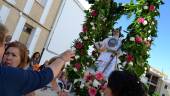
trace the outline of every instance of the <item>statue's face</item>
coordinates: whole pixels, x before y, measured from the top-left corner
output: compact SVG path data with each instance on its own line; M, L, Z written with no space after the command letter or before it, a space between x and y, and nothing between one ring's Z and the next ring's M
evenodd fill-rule
M113 33L113 36L119 36L119 30L115 30Z

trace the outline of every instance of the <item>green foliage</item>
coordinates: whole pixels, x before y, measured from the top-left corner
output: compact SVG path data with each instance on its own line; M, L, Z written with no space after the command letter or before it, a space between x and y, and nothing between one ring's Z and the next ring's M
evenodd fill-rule
M138 76L141 76L144 72L148 70L149 66L147 59L149 58L149 54L148 53L150 49L150 45L152 44L153 38L157 36L157 21L155 17L160 15L159 11L159 7L162 3L163 4L162 0L136 0L135 4L133 0L129 3L125 4L114 2L113 1L115 0L89 0L89 2L93 4L89 10L85 10L86 16L86 21L84 21L82 32L79 34L79 38L75 40L72 47L76 48L76 54L75 60L71 61L71 65L67 67L67 71L68 77L73 83L75 79L77 79L82 78L86 69L89 67L94 66L98 56L99 56L99 52L95 49L90 56L88 53L89 47L94 45L95 42L101 41L108 37L112 29L116 23L121 17L122 15L126 15L130 18L134 14L135 18L132 23L128 26L127 30L128 32L127 36L122 42L121 50L126 53L119 57L119 58L121 62L120 65L124 66L124 70L127 70L135 72ZM86 91L81 90L81 92L79 89L79 95L85 92ZM80 68L76 68L76 64L81 64Z
M153 96L160 96L158 92L157 94L156 92L151 95Z

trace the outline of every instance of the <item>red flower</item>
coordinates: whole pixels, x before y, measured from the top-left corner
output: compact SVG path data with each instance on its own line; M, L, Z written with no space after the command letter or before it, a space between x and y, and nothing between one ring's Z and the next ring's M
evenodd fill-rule
M91 13L91 14L93 17L97 16L97 14L96 10L93 10Z
M127 62L129 62L133 61L134 58L133 57L131 54L129 54L126 56Z
M97 80L103 80L104 78L104 76L102 72L97 72L95 76Z
M88 30L87 26L85 25L83 25L83 32L87 32Z
M142 43L142 41L143 41L141 37L137 36L135 39L135 42L138 43Z
M137 19L137 21L138 23L142 23L143 24L145 20L145 19L141 17Z
M150 5L149 8L150 11L154 11L155 10L155 6L154 5Z
M88 91L89 95L90 96L96 96L97 92L97 90L95 88L91 87L91 89L90 87Z
M87 75L85 75L84 79L87 81L89 81L93 79L93 77L90 73Z
M78 40L75 44L75 48L77 49L81 49L83 46L84 45L80 42Z
M78 70L80 70L81 66L80 62L79 64L78 62L76 65L75 63L75 68Z

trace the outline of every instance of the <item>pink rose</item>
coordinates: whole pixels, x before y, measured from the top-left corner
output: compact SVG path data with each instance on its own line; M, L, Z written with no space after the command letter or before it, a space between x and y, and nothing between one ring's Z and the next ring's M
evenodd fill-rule
M133 56L130 54L129 54L126 56L127 62L130 62L134 60Z
M92 87L88 89L88 92L90 96L96 96L97 92L97 90L93 87Z
M145 20L144 18L138 18L137 21L138 23L142 23L143 24Z
M76 65L75 63L75 68L78 70L80 70L81 66L80 62L79 64L78 62Z
M143 41L141 37L137 36L135 39L135 42L138 43L142 43L142 41Z
M97 16L97 14L96 10L93 10L91 13L91 14L93 17Z
M104 78L104 74L101 72L97 72L95 76L97 80L103 80Z
M150 11L154 11L155 10L155 6L154 5L150 5L149 8Z

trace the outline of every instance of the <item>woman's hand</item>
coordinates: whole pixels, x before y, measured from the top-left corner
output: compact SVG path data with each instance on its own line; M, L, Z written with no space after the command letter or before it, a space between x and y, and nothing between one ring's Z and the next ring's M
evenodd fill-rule
M58 76L58 75L65 64L67 62L73 59L71 58L76 55L75 54L74 51L68 50L64 52L60 55L59 56L54 62L51 62L53 63L48 66L49 67L51 68L53 72L54 78L57 76Z
M71 58L75 56L75 52L70 50L68 50L64 52L60 55L59 54L59 59L60 57L63 61L68 62L69 61L73 59Z

